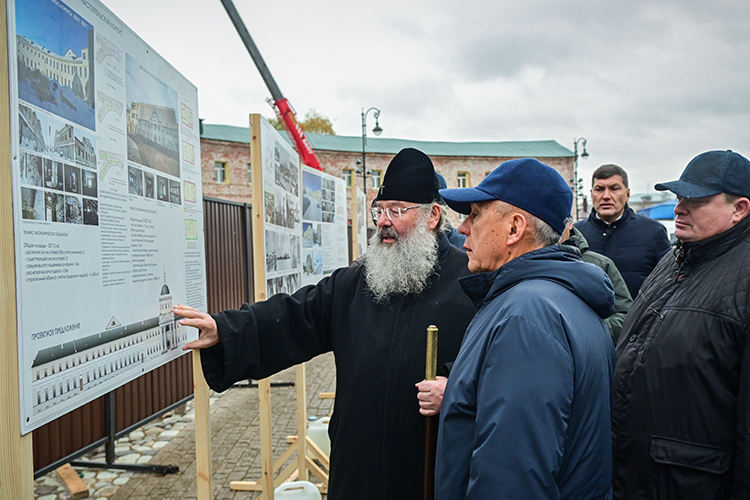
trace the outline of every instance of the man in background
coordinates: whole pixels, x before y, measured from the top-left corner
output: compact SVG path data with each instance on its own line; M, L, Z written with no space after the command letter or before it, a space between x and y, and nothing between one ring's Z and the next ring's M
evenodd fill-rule
M607 164L599 167L593 172L591 194L593 209L588 219L574 224L588 242L591 250L609 257L615 264L627 284L630 294L633 299L637 296L642 283L654 268L660 259L671 247L666 228L656 220L635 213L627 204L630 197L627 174L619 165Z

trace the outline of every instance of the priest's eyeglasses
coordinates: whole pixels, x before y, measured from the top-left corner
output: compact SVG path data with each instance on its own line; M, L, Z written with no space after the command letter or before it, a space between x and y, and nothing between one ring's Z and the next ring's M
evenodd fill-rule
M396 219L400 219L403 212L419 207L421 205L415 205L407 208L393 207L381 208L373 207L371 210L373 221L377 224L380 217L384 212L387 215L388 219L392 221Z

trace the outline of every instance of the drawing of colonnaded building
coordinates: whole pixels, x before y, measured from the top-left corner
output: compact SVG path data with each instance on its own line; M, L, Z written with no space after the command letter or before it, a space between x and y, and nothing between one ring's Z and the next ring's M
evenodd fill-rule
M95 387L110 379L128 374L141 374L143 367L168 352L177 349L187 338L187 328L179 324L172 310L172 297L165 281L159 300L159 316L124 326L113 317L104 331L39 351L32 365L33 414L37 414Z
M140 139L173 152L179 154L178 129L175 109L147 103L132 102L127 117L127 125L128 133L136 136Z
M23 36L17 35L18 48L17 55L19 63L31 70L38 70L50 80L55 80L62 85L70 87L76 95L89 104L93 102L93 85L89 85L91 75L90 72L88 47L82 47L81 52L81 57L76 56L72 49L68 49L64 55L58 55L45 48L40 46Z

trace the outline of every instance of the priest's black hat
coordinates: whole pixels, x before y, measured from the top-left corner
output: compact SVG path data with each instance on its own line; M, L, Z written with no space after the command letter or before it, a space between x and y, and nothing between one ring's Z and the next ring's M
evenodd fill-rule
M377 201L393 200L417 203L431 203L440 199L438 182L433 165L429 157L419 150L412 148L405 148L400 151L391 161L387 169L377 197Z

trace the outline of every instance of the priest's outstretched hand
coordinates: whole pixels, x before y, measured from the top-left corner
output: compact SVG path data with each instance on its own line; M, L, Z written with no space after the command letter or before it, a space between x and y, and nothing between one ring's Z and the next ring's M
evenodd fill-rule
M198 349L208 348L221 342L215 320L208 314L186 305L178 304L173 307L174 314L183 318L179 320L180 325L194 327L199 330L199 339L188 343L183 346L183 350Z

